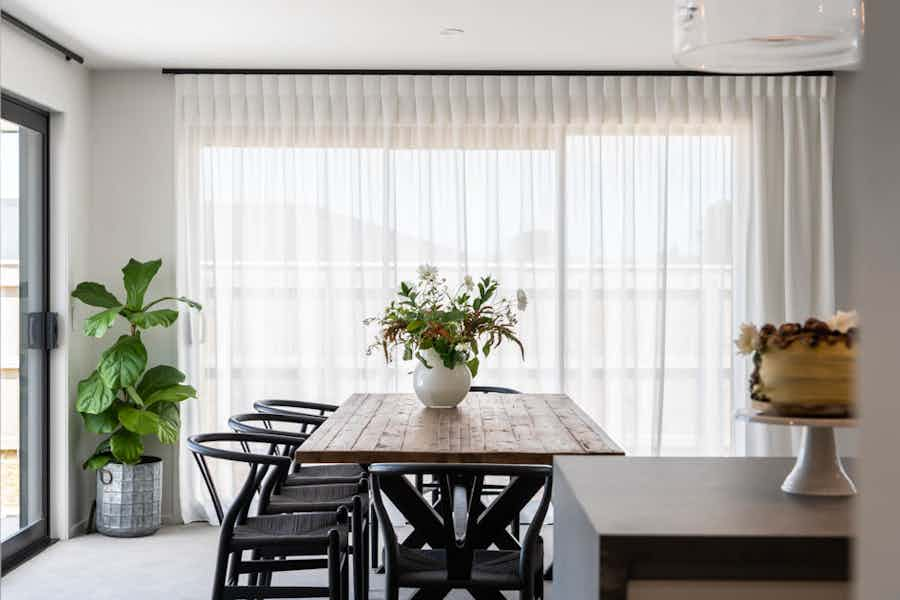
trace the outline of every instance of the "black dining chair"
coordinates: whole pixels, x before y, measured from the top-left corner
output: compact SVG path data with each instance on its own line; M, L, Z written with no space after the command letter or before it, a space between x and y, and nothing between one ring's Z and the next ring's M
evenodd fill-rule
M258 507L259 515L332 511L343 508L350 512L351 547L349 551L352 556L354 572L354 598L364 600L368 597L369 571L368 551L369 523L369 505L367 473L358 465L305 465L301 469L267 477L261 482ZM308 415L291 415L247 413L231 416L227 424L233 431L252 434L270 433L291 441L280 444L273 452L290 459L308 435L294 431L275 429L275 425L300 426L308 422Z
M252 501L261 481L268 476L283 477L289 470L291 458L281 455L277 448L294 443L294 439L273 434L225 433L191 435L186 442L204 478L220 523L220 537L211 599L218 600L237 598L295 598L324 597L333 600L349 599L349 533L350 521L347 508L343 506L331 511L249 516ZM207 458L247 464L249 469L246 479L227 512L223 512L221 500L212 478ZM272 573L320 568L328 569L328 586L272 586ZM239 443L242 450L228 450L212 444ZM252 452L253 444L263 444L265 452ZM247 585L240 585L241 575L247 575ZM244 553L250 551L250 560L245 560Z
M253 433L274 433L297 437L298 445L287 450L291 455L319 424L318 417L303 414L259 413L247 413L232 416L229 420L229 426L232 430ZM358 464L304 464L294 461L291 471L283 482L285 486L317 484L346 484L355 483L366 476L365 469Z
M439 494L439 486L434 482L425 481L423 474L415 476L415 485L420 494L424 494L426 490L430 490L433 504L437 502ZM511 394L520 394L520 391L508 387L486 386L470 386L470 393L488 393ZM493 483L485 483L484 488L482 492L484 496L495 496L502 492L506 487L504 484ZM510 524L511 533L517 540L520 536L520 527L521 515L517 513L514 519Z
M371 495L373 504L378 514L385 546L385 600L398 600L399 588L419 588L423 597L442 596L452 589L467 589L477 597L480 590L519 590L522 600L543 598L543 544L540 531L550 503L552 484L552 469L546 466L462 464L377 464L370 467ZM479 511L472 508L479 505L485 478L495 476L533 480L534 487L543 489L538 508L522 539L519 550L493 550L486 548ZM430 474L439 486L441 498L435 508L441 527L442 544L431 543L428 549L408 547L400 544L382 499L382 485L392 478L391 486L399 485L399 479L415 474Z
M256 412L267 414L292 415L311 415L320 418L322 422L340 407L336 405L323 403L293 400L283 399L266 399L254 402L253 408ZM305 426L301 432L308 433L312 431Z

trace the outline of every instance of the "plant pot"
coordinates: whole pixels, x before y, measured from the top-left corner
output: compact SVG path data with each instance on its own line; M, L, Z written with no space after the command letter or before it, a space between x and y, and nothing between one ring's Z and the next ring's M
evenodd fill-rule
M132 465L117 463L109 463L97 471L96 496L96 530L104 535L116 537L137 537L150 535L157 531L161 524L161 505L163 464L161 459L156 457L143 457L140 463Z
M413 387L418 398L426 406L432 408L452 408L456 406L467 396L471 383L471 374L466 364L459 364L450 369L444 366L438 354L432 349L421 352L431 368L426 367L420 360L413 375Z

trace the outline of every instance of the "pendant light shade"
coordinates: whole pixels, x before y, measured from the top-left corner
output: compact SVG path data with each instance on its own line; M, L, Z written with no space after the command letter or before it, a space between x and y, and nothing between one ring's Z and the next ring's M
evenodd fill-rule
M812 70L853 68L861 62L864 18L863 0L674 0L674 58L677 63L689 68L719 72L786 72Z

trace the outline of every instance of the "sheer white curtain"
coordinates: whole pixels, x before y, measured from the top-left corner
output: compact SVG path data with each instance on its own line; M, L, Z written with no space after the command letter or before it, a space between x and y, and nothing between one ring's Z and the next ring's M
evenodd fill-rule
M364 355L369 338L361 320L378 313L402 279L412 278L419 263L435 263L450 280L490 273L501 279L506 294L523 287L532 299L520 326L527 360L507 348L486 360L477 382L534 391L566 391L634 454L726 454L738 449L732 435L731 411L745 399L743 376L730 344L736 322L820 314L833 308L830 201L832 78L784 77L218 76L176 76L176 137L180 292L205 304L200 316L182 324L181 360L202 398L184 408L184 434L224 429L228 415L249 409L256 398L281 397L338 402L352 392L410 390L410 364L384 365L381 357ZM205 493L188 457L183 457L180 473L184 519L205 518Z

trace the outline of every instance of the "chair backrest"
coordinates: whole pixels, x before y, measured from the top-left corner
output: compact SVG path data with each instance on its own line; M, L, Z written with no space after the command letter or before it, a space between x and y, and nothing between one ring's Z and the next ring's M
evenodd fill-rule
M187 446L192 453L208 490L220 524L233 526L236 521L245 522L254 493L266 473L271 469L285 474L291 465L291 458L282 455L277 449L281 446L296 444L296 438L267 433L208 433L189 436L187 440ZM248 464L250 468L246 479L233 503L225 515L221 500L206 459L211 458ZM239 443L243 451L230 450L211 445L216 443ZM266 454L252 452L251 444L257 443L267 446L268 450Z
M441 500L436 508L443 534L440 546L448 552L448 565L463 565L461 572L450 572L453 579L467 579L470 573L472 553L478 542L471 534L482 512L470 509L480 501L485 477L509 477L512 483L519 479L523 488L536 491L543 489L538 508L524 536L519 561L520 575L528 572L550 502L552 485L552 467L539 465L460 464L417 464L376 464L369 467L371 483L372 499L381 524L386 546L386 567L392 576L398 562L397 537L382 498L382 490L389 486L395 489L408 487L415 493L407 477L411 475L431 475L441 488ZM456 555L454 560L450 560L450 555ZM433 548L437 545L429 542Z
M512 388L491 386L470 386L470 392L477 393L489 393L512 394L520 394L521 392Z

